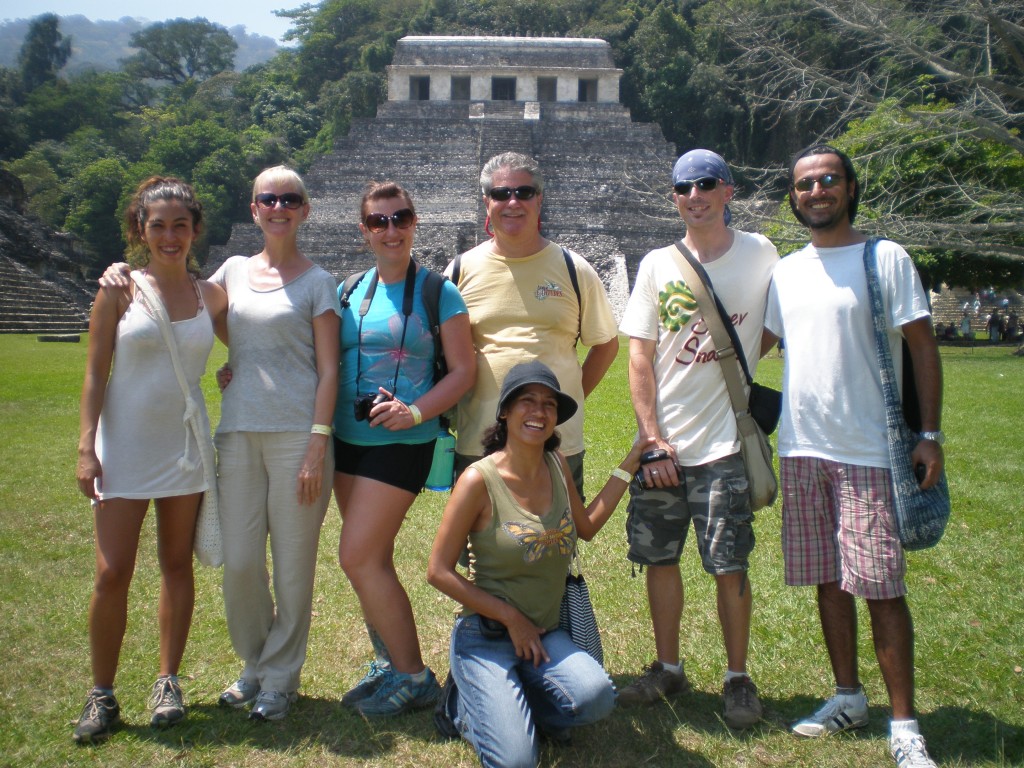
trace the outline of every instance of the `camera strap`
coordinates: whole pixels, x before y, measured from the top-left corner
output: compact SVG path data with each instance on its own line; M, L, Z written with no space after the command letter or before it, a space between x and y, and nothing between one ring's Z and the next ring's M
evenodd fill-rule
M416 272L416 262L410 258L405 280L402 310L403 316L403 329L398 352L396 356L396 367L393 382L393 396L397 398L397 390L398 378L409 316L412 314ZM362 328L363 319L369 310L378 284L378 270L374 268L369 285L359 308L359 326L357 340L357 370L356 387L357 397L361 392L361 350Z

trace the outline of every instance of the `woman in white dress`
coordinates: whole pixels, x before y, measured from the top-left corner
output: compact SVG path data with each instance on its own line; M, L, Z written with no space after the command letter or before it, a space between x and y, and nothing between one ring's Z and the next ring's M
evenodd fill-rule
M88 742L105 739L119 720L119 706L114 694L114 681L127 621L127 597L136 562L141 527L151 500L155 501L161 584L158 614L160 644L159 674L150 699L153 727L168 726L184 718L185 708L177 675L190 627L194 602L192 551L197 511L206 485L196 437L185 425L185 399L153 309L134 285L100 288L92 309L86 372L81 399L77 476L80 491L93 502L96 548L96 576L89 617L93 686L74 733L75 741ZM175 178L152 177L141 184L125 214L130 261L153 289L168 315L193 399L202 411L200 422L208 424L199 384L216 332L224 339L227 296L221 288L197 278L198 268L191 250L202 224L202 208L190 186Z

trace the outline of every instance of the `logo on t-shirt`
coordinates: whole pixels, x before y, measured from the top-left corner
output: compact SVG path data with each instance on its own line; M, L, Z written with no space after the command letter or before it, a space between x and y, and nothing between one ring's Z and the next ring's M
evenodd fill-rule
M667 330L674 332L681 331L690 320L698 308L698 304L691 291L684 281L675 281L665 285L664 289L659 292L659 314L660 320Z
M546 555L552 555L556 552L563 556L571 553L575 542L574 527L570 512L566 508L556 528L541 530L531 524L510 521L503 524L502 529L516 540L525 550L523 560L529 563L537 561Z
M548 281L538 286L534 294L536 299L540 301L544 301L549 297L561 297L565 295L563 290L558 285Z

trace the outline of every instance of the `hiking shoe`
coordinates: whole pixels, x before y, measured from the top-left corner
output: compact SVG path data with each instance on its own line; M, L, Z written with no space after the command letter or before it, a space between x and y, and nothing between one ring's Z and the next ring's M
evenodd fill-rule
M86 703L78 720L73 736L74 740L81 744L96 742L106 739L111 733L115 725L119 723L120 717L119 705L115 697L111 694L106 694L94 688L88 694Z
M261 688L259 681L239 678L236 682L222 692L217 702L221 706L236 708L241 708L249 704L255 700L260 692Z
M762 705L759 699L757 687L748 676L734 677L723 685L724 713L724 720L729 727L736 729L744 729L752 726L759 721L763 713Z
M668 697L686 692L690 688L690 684L682 668L678 674L665 669L660 661L654 661L644 672L641 677L620 691L618 697L618 705L626 707L652 703Z
M392 670L383 680L373 694L356 705L359 712L367 716L393 716L414 709L433 705L440 696L441 690L434 674L428 667L425 680L418 683L413 680L411 675Z
M890 738L890 751L897 764L898 768L937 768L936 764L928 755L924 739L920 734L908 734Z
M454 711L457 700L457 687L450 670L444 682L433 713L433 720L435 728L445 741L458 739L462 736L454 722Z
M170 676L161 676L155 681L149 701L149 707L152 711L151 726L158 728L167 727L176 723L183 719L185 715L185 708L181 689L177 681Z
M806 737L819 737L851 729L863 727L868 724L868 703L865 695L863 691L853 695L836 695L829 699L811 716L794 724L791 729L795 734Z
M295 692L286 693L275 691L261 690L258 694L249 716L249 720L260 721L274 721L282 719L286 716L292 703L298 699Z
M346 706L354 706L372 695L384 680L385 676L391 674L390 664L375 660L369 663L369 670L363 678L350 690L342 696L341 703Z

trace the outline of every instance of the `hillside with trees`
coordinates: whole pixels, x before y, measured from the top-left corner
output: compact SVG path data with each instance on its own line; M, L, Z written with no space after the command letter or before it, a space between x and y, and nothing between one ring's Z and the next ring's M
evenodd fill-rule
M626 0L530 0L498 6L479 0L328 0L287 12L293 45L264 62L235 72L237 49L228 30L201 19L169 21L135 31L116 71L74 71L74 41L55 16L33 19L14 64L0 68L0 161L23 180L33 214L54 227L75 233L98 263L106 263L122 249L117 215L134 184L151 173L176 173L193 182L210 212L209 243L224 242L233 221L245 219L248 182L263 166L284 161L303 169L346 134L353 117L372 116L385 94L385 70L398 39L406 34L475 34L600 37L610 42L617 65L622 68L621 99L638 121L656 122L681 152L699 145L716 149L736 167L745 209L784 251L805 240L784 203L786 166L791 153L814 140L827 140L852 152L864 172L863 225L907 244L927 281L972 287L1021 285L1024 274L1024 6L1008 0L717 0Z

